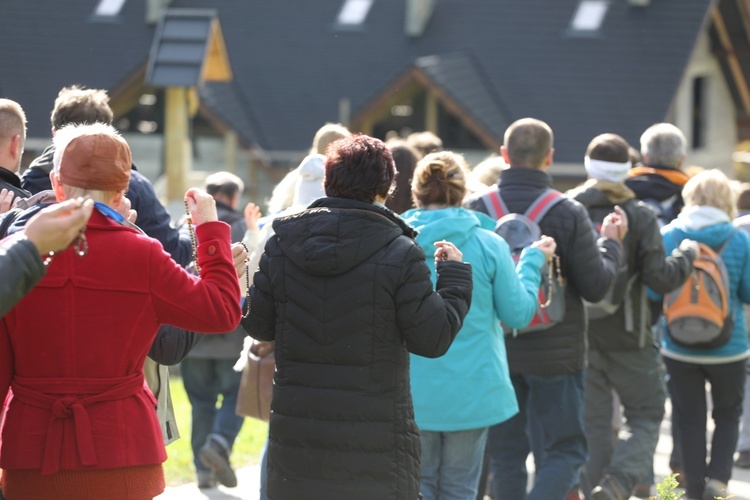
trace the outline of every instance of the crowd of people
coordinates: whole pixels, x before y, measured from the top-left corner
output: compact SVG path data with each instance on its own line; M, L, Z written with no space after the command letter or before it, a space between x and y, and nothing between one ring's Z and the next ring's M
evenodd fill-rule
M750 304L750 222L740 214L742 187L715 169L686 174L686 140L679 128L662 122L644 130L638 151L612 132L594 137L582 155L588 180L564 194L553 188L554 134L548 123L529 117L509 125L498 154L473 167L429 132L383 141L328 123L317 132L308 155L275 188L263 217L257 204L240 205L244 181L229 172L218 172L185 193L187 221L177 230L148 180L136 170L128 143L114 130L106 92L76 87L62 88L51 113L53 143L20 175L27 123L20 104L0 98L0 398L2 406L0 498L152 498L164 490L165 446L180 436L169 393L167 366L178 364L192 408L190 441L198 487L237 486L230 455L244 419L237 413L242 363L247 350L275 361L268 439L261 456L261 499L474 499L487 493L496 500L623 500L654 491L653 459L668 396L672 401L673 450L670 464L691 500L728 496L733 465L750 467L750 422L747 369L748 335L743 304ZM723 312L709 325L703 296ZM707 444L707 382L714 430ZM532 481L525 465L530 454L535 465Z

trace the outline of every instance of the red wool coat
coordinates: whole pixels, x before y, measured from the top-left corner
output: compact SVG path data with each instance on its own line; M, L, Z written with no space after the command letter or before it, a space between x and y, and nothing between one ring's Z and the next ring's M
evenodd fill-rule
M41 282L0 322L0 401L4 400L9 388L14 390L1 432L0 467L4 469L42 469L42 475L62 470L93 470L162 463L166 458L161 432L154 409L156 402L143 382L142 365L160 324L165 323L200 332L221 333L234 329L240 320L240 290L231 254L229 225L219 221L198 225L200 279L190 276L170 258L157 241L111 221L95 210L87 227L88 254L81 258L71 248L55 256Z

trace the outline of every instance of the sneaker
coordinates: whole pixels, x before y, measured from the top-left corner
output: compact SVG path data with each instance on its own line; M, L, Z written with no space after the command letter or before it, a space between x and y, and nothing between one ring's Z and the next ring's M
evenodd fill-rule
M624 494L622 489L616 481L612 477L607 475L602 480L599 485L592 490L590 496L591 500L625 500L630 497Z
M717 498L726 498L728 494L727 489L727 483L725 483L715 479L708 479L705 487L703 496L703 500L714 500Z
M199 453L199 457L202 462L213 471L219 483L227 487L237 487L237 477L229 462L229 449L219 440L222 438L210 434Z
M735 467L746 469L750 469L750 450L745 450L739 452L738 456L734 463Z
M684 472L681 466L671 465L670 464L670 468L673 474L676 474L676 479L678 483L679 488L687 488L687 483Z
M632 495L638 498L648 499L655 495L655 488L653 485L645 484L637 484L633 490Z
M564 500L583 500L583 497L577 487L567 493Z
M197 471L197 481L199 489L207 489L216 487L216 479L215 474L211 471Z

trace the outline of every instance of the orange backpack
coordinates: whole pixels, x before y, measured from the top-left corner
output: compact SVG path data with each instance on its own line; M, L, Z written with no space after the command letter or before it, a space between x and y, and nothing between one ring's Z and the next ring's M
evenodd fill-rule
M683 347L695 349L713 349L726 344L731 337L733 328L733 319L730 309L730 298L728 273L720 254L734 233L716 250L704 244L700 244L700 255L693 263L694 269L684 284L664 297L664 312L668 334L675 344Z

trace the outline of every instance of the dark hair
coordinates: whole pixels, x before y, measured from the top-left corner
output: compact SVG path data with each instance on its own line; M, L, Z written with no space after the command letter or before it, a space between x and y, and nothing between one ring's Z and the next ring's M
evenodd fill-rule
M446 205L452 207L460 206L465 195L468 167L463 157L450 151L443 151L429 154L419 161L415 170L412 184L416 199L420 207L425 207L433 204Z
M622 163L631 162L630 153L630 146L624 138L616 134L606 133L596 137L590 142L586 151L586 156L592 159L617 163Z
M395 186L395 190L391 195L386 202L386 206L393 211L400 214L413 207L413 203L411 195L411 182L413 173L418 160L418 153L405 140L395 140L386 143L392 154L397 170L397 174Z
M396 169L391 152L381 140L360 134L340 139L328 146L326 159L324 187L327 196L348 198L366 202L373 202L376 196L387 197L391 190L396 174Z
M58 130L69 124L91 124L99 122L111 125L113 120L113 113L109 105L109 98L105 90L89 89L74 85L61 89L55 101L53 110L51 114L51 123L53 130Z
M750 210L750 183L745 182L740 184L739 189L737 203L737 207L739 210L744 212Z

